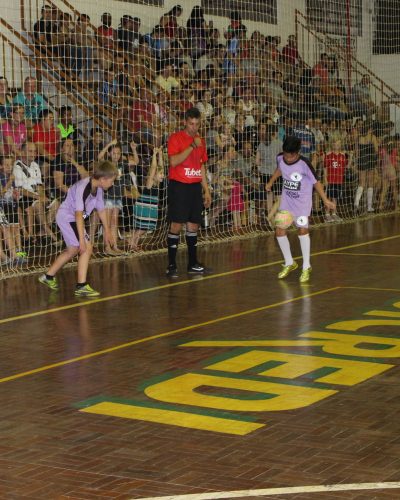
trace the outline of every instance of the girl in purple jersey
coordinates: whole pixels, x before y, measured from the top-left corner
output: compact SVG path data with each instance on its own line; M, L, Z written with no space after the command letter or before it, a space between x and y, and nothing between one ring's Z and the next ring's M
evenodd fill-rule
M309 217L312 209L312 197L314 188L317 192L328 210L334 209L334 203L327 198L322 185L317 179L314 169L307 159L300 156L301 140L293 136L288 136L283 143L283 152L277 156L277 168L266 186L266 191L271 191L272 185L281 176L283 180L283 187L281 201L279 210L289 211L293 217L293 221L297 227L303 260L303 268L299 282L304 283L309 281L311 272L310 255ZM287 230L276 226L276 237L285 261L282 271L278 275L279 279L286 278L290 272L296 269L298 265L293 259L287 234Z
M75 290L76 296L94 297L100 295L86 281L89 262L93 249L85 229L85 222L95 208L103 225L103 234L105 244L113 245L112 237L108 229L107 219L105 214L103 192L112 186L118 173L117 169L110 161L104 161L96 165L93 176L79 181L71 186L64 201L57 212L56 220L64 239L67 248L58 257L45 274L39 277L39 282L46 285L53 290L58 290L58 284L55 275L64 265L78 255L78 278Z

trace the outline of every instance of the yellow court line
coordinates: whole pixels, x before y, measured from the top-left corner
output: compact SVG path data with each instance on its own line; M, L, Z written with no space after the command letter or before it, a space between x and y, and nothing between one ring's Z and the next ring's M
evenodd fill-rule
M67 305L24 314L6 318L0 320L0 325L19 320L27 319L52 313L105 302L133 296L183 285L190 283L200 283L208 280L232 275L268 267L280 264L282 260L251 266L241 268L221 273L204 276L198 281L191 279L148 288L124 293L112 296L104 297L82 301ZM329 254L343 250L364 246L400 238L400 235L397 235L341 247L334 249L322 251L310 254L314 257ZM293 260L298 260L302 257L297 257Z
M35 374L55 368L71 364L76 362L93 358L101 355L106 354L129 347L165 337L192 330L202 327L211 325L263 311L276 307L301 300L305 298L311 297L338 290L341 287L335 287L315 292L290 299L233 314L217 318L203 322L162 333L143 338L91 353L66 360L37 368L9 376L0 379L0 383L4 383L24 377Z
M360 253L346 252L342 252L336 251L331 253L333 254L331 255L342 255L361 256L366 256L385 257L395 257L399 258L400 256L400 254L386 254L366 253Z
M392 288L374 287L370 287L364 286L366 287L360 286L340 286L340 288L347 289L357 289L361 290L378 291L385 291L396 292L400 292L400 289Z

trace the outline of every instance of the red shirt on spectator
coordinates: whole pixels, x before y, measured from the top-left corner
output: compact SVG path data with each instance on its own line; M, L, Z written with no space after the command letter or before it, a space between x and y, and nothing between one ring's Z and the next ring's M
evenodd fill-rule
M57 155L58 151L59 135L58 129L54 128L45 131L40 123L34 126L33 131L33 139L32 139L34 143L43 143L45 151L51 155Z
M153 122L153 118L156 114L156 109L154 104L148 101L140 100L135 100L130 115L130 129L135 132L139 131L143 126L148 127L152 127Z
M347 166L348 161L345 153L341 152L336 153L334 152L330 152L325 155L324 166L327 172L327 180L328 184L343 184L344 180L345 170Z
M288 64L293 66L297 65L299 58L299 53L297 48L292 46L286 45L282 50L282 60Z
M169 171L169 179L189 184L194 183L198 183L202 181L202 174L201 170L202 164L208 160L205 143L202 139L202 145L193 149L187 158L180 164L174 167L170 166ZM169 139L168 144L168 155L172 156L180 153L189 147L195 139L185 131L183 130L172 134Z
M97 35L99 42L103 47L112 49L114 44L114 41L116 37L115 34L115 30L111 27L107 27L103 25L97 28Z
M313 71L314 76L319 76L321 79L323 85L327 85L329 82L329 73L327 68L323 64L319 63L314 66Z

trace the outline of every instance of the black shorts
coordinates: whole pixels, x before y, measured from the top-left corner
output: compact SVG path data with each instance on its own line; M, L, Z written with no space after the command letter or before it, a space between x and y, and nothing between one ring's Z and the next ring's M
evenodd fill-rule
M332 199L339 200L342 198L343 188L342 184L330 184L327 186L326 193L327 197Z
M201 183L195 183L187 184L172 180L170 180L168 186L168 219L170 222L183 223L190 222L196 224L202 224L202 214L204 206L203 201L202 187Z
M4 205L0 206L0 209L3 210L4 215L7 222L7 224L12 225L19 224L19 222L18 205L15 203L5 203Z

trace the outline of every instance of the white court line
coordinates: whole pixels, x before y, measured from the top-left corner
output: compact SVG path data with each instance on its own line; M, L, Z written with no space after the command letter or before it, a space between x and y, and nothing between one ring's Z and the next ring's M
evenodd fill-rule
M372 490L395 489L400 489L400 482L380 482L378 483L359 483L343 484L329 485L307 486L303 486L279 488L273 488L249 490L242 490L226 492L216 492L170 496L149 497L138 499L141 500L210 500L214 499L248 497L266 496L303 493L329 492L338 491Z

